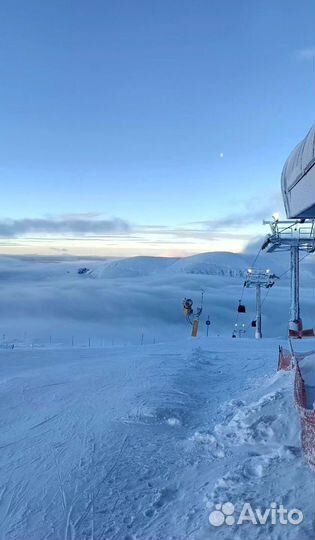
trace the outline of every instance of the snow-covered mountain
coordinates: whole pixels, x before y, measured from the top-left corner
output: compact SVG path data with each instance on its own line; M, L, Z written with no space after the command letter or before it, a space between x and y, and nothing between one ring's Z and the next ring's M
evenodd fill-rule
M175 273L182 273L206 275L213 275L231 277L244 277L249 264L250 264L250 259L247 255L224 252L213 252L209 253L204 253L179 259L173 263L169 270Z
M171 267L178 259L174 258L141 256L124 258L106 261L106 262L98 264L95 269L89 272L89 277L94 278L125 278L146 276L157 273L160 273Z
M182 258L148 257L142 256L118 259L101 263L93 270L90 271L89 276L93 278L123 278L147 276L154 274L160 274L165 272L207 275L214 275L232 277L243 277L250 261L250 257L246 255L223 252L210 252Z
M239 254L227 252L209 252L181 258L151 257L140 256L136 257L116 259L102 262L89 272L89 277L96 278L122 278L137 277L167 273L178 273L234 277L244 277L248 268L253 260L252 256L245 254ZM285 266L277 261L276 268L283 270Z

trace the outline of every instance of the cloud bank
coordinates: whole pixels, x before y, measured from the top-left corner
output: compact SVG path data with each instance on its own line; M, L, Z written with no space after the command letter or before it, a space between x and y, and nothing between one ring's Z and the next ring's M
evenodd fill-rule
M114 234L128 233L131 229L130 225L127 221L117 218L106 220L77 217L66 217L59 219L32 218L18 219L9 219L0 221L0 238L14 238L33 234L54 235L68 235L81 236Z

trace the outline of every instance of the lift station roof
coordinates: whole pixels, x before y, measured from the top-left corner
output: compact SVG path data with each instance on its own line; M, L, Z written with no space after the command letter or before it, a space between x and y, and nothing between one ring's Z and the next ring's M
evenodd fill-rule
M288 218L315 218L315 123L307 135L296 147L289 156L283 168L281 181L282 187L282 191L286 212Z

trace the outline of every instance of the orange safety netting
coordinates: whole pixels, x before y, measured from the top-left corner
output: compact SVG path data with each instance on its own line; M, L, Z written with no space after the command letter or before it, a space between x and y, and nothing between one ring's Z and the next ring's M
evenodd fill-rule
M301 444L306 460L311 468L315 469L315 410L306 407L306 389L299 363L306 357L315 353L311 351L303 353L294 353L294 357L291 352L279 346L278 370L283 370L288 371L295 367L294 390L295 404L300 416L301 434Z
M280 346L279 349L278 364L277 371L281 370L288 371L292 369L292 357L291 352L287 350Z
M281 370L288 371L294 368L294 359L298 362L304 359L305 357L310 355L314 353L314 351L305 352L305 353L298 352L294 353L294 358L292 357L292 353L288 350L280 346L279 349L278 364L277 371Z
M295 373L295 381L294 385L295 403L300 416L301 432L301 443L307 462L315 470L315 410L306 408L306 395L305 386L301 371L298 363L297 362Z

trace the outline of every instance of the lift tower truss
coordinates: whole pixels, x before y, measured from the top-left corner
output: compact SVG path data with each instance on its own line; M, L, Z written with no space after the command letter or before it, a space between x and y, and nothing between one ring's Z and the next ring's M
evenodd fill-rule
M304 251L311 253L315 251L315 220L308 219L296 220L285 220L281 221L275 219L272 221L266 221L262 222L269 225L271 229L271 234L268 234L262 247L269 253L276 251L280 252L289 251L291 263L291 300L290 307L289 336L294 337L302 337L302 335L309 335L310 330L303 331L303 326L300 309L300 287L299 264L299 252Z
M249 288L256 288L256 322L255 335L256 339L262 338L262 311L261 292L261 288L263 287L268 289L272 287L278 278L268 270L264 271L260 270L256 270L249 268L247 271L246 279L244 283L244 287Z

